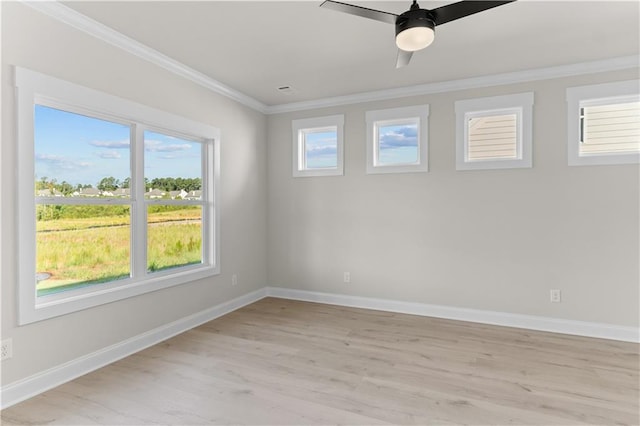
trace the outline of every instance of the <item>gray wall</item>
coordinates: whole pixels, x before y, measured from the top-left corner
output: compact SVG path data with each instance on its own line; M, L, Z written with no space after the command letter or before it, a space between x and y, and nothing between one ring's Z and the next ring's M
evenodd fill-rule
M266 118L261 114L211 92L37 12L17 2L2 2L2 112L1 181L2 317L2 338L13 338L13 358L2 362L2 384L7 384L105 347L262 287L266 284ZM15 211L16 199L15 158L12 65L25 67L218 127L222 131L221 150L222 165L221 256L222 275L216 277L159 291L21 327L16 326L16 220ZM238 286L231 287L232 273L238 273Z
M639 77L637 70L386 101L266 117L30 9L20 3L2 2L2 140L0 162L1 338L13 338L14 357L2 363L2 385L11 383L269 284L276 286L634 326L638 326L639 191L638 165L567 167L565 87ZM222 131L222 274L217 277L171 288L21 327L16 326L16 191L12 64L25 67L219 127ZM459 99L534 90L534 169L456 172L454 166L454 102ZM365 176L365 110L430 103L430 173ZM345 113L345 177L291 178L291 119ZM563 304L551 304L548 300L550 287L563 289ZM352 283L342 284L342 271L352 272ZM239 285L231 287L232 273L238 273Z
M571 86L638 78L637 69L601 74L455 92L274 115L268 118L268 234L268 281L271 286L461 307L633 326L638 326L639 240L639 169L637 165L567 167L567 122L565 90ZM534 168L524 169L456 172L455 167L454 101L462 99L525 92L535 91L533 142ZM365 175L365 112L369 110L429 103L430 172L426 173ZM345 113L345 177L291 178L291 119ZM549 303L549 289L562 289L563 303ZM351 284L342 283L343 271L351 272Z

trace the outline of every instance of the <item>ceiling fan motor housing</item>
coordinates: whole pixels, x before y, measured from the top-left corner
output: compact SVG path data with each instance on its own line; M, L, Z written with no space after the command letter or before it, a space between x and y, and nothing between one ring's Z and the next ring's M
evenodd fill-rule
M396 43L399 49L407 51L415 51L420 50L428 46L433 41L435 24L433 16L429 10L421 9L415 3L409 11L403 13L397 17L395 25L396 35Z
M396 32L395 30L396 36L406 30L415 27L425 27L434 30L435 26L434 19L429 10L423 9L415 9L413 8L405 12L398 16L395 26Z

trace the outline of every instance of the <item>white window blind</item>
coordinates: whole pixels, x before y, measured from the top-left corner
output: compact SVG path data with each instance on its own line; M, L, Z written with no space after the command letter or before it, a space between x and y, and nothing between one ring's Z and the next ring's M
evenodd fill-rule
M472 161L476 160L497 159L513 159L517 158L517 114L502 114L470 118L468 124L469 133L468 140L468 159Z
M580 155L634 152L640 151L640 102L619 102L588 106L581 105L580 111L581 115L581 132Z
M640 163L640 83L637 79L584 86L567 88L568 150L568 164L572 166L593 165L636 164Z

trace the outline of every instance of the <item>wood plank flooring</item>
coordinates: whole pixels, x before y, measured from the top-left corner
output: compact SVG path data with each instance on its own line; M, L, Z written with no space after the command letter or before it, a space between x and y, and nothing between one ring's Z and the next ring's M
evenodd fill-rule
M45 424L67 425L220 424L285 425L366 424L542 424L639 424L639 346L635 344L391 313L267 298L3 411L0 416L4 425Z

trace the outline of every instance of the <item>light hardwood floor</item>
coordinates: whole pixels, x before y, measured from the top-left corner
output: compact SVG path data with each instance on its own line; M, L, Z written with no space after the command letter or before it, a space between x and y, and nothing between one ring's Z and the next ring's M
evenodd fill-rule
M290 424L591 424L639 424L639 361L637 344L595 339L391 313L267 298L3 411L1 417L3 424Z

